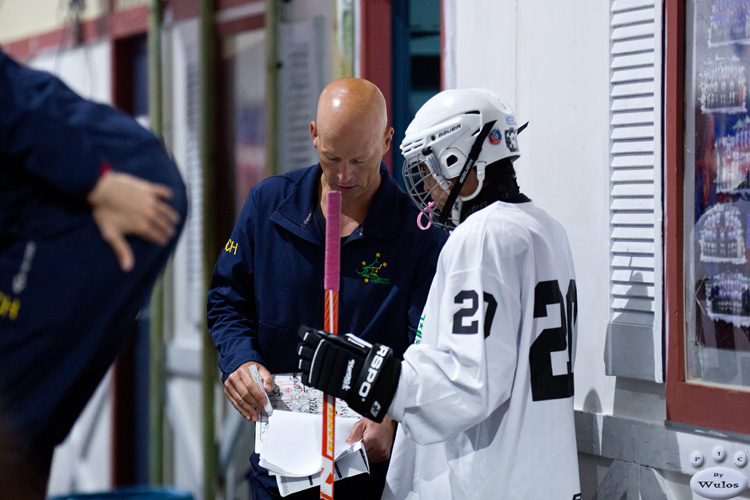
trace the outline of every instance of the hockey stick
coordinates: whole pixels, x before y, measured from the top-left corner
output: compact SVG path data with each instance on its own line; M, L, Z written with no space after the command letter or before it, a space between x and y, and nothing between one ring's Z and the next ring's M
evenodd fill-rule
M340 233L341 193L337 191L330 191L327 195L327 207L325 245L324 278L325 300L324 327L327 332L334 334L338 334L338 302L340 271ZM332 500L334 483L334 449L335 427L335 398L327 394L323 394L322 430L322 461L320 491L320 499L325 500Z

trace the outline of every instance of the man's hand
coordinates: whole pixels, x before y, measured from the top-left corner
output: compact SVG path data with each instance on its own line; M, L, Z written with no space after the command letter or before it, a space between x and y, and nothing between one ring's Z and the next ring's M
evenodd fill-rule
M386 346L378 344L373 345L349 333L338 336L303 326L299 331L299 335L304 341L298 345L299 368L306 376L305 383L346 401L353 410L377 422L381 422L387 412L397 388L401 367L400 361L394 357L392 349Z
M269 371L259 363L253 362L248 362L243 364L228 377L224 384L224 391L226 396L229 401L242 416L247 420L258 421L260 412L265 413L263 407L268 397L263 393L273 391L273 378ZM249 369L252 364L256 364L264 387L262 388L255 383Z
M153 183L125 173L110 171L102 175L86 199L92 207L92 215L104 240L109 244L114 252L122 270L128 272L134 268L134 256L125 236L133 235L162 246L166 245L175 233L181 216L167 202L174 195L168 186Z
M350 435L347 439L347 444L351 444L363 439L369 463L381 463L387 461L390 457L392 447L395 436L395 422L386 416L382 423L377 423L371 420L365 418L359 419L354 426Z

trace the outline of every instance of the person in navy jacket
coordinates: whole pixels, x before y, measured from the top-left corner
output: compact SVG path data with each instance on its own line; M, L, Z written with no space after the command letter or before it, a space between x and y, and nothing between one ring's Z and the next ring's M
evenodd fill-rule
M159 140L130 117L109 106L83 99L51 74L24 67L0 51L0 499L44 499L54 447L64 439L124 343L150 293L151 287L173 248L187 212L186 192L180 174Z
M210 332L218 351L226 397L245 418L256 422L266 397L253 381L247 368L256 363L266 392L273 388L271 374L297 371L297 333L300 324L324 326L324 299L323 280L326 195L331 189L342 192L341 241L341 277L339 297L339 332L356 332L367 341L388 344L400 356L417 335L422 311L440 251L449 233L433 228L423 234L414 223L420 210L396 183L381 160L389 148L394 130L388 126L385 100L379 89L366 79L342 78L329 83L320 96L316 121L310 123L313 145L317 150L320 164L263 180L250 191L232 233L217 260L208 297L207 318ZM350 441L363 439L371 465L371 476L357 476L336 482L335 498L380 498L396 424L387 419L381 424L362 418L351 434ZM258 465L258 454L252 454L250 479L253 499L280 498L275 479ZM291 498L319 498L316 488L299 492Z

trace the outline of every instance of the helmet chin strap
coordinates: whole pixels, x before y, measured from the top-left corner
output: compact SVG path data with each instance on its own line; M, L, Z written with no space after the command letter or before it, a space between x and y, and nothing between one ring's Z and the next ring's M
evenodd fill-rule
M485 177L485 164L481 163L476 165L477 178L478 182L477 186L475 190L472 194L467 196L463 196L459 195L459 200L463 202L471 200L475 198L480 192L482 188Z
M474 167L476 161L481 151L483 142L488 136L492 128L497 120L493 120L484 124L473 144L465 164L457 178L443 207L440 211L439 222L444 225L448 218L448 214L453 215L453 209L470 170ZM481 181L476 191L468 198L462 197L463 200L470 199L478 195L482 185ZM482 177L484 177L484 168L482 168ZM460 207L456 207L460 213Z
M483 163L476 166L478 184L474 192L467 196L459 195L451 210L451 220L456 227L461 221L461 216L465 203L476 198L482 189L485 176L485 164Z

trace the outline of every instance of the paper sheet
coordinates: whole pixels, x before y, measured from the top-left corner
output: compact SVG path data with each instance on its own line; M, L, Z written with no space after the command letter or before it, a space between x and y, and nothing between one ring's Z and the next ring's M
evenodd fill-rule
M316 389L305 386L301 381L301 375L294 373L274 375L274 388L268 395L270 402L274 409L273 415L284 412L291 412L302 414L320 415L322 410L322 392ZM264 415L256 425L255 452L262 456L269 426L269 418ZM336 409L337 423L345 418L360 419L360 415L349 408L343 400L336 400ZM322 430L322 421L319 426Z
M322 465L321 455L322 443L322 415L277 411L268 420L268 428L266 432L261 455L264 462L263 466L280 474L297 477L311 475L319 472ZM345 443L357 419L348 418L338 418L335 423L336 428L334 449L336 460L352 446Z
M275 475L282 496L305 489L320 486L322 435L322 392L302 385L300 374L274 374L274 389L268 395L274 410L270 417L263 416L256 426L255 450L260 456L260 465L268 469L271 475ZM362 417L352 410L342 400L336 400L335 462L334 467L335 480L363 473L369 473L369 467L363 443L359 441L350 446L345 443L354 425Z
M364 473L369 473L369 463L363 446L358 442L353 449L345 453L336 460L334 467L334 480L337 481L342 478L349 477ZM320 473L300 478L281 476L277 476L277 483L282 497L310 488L319 487L320 483Z

